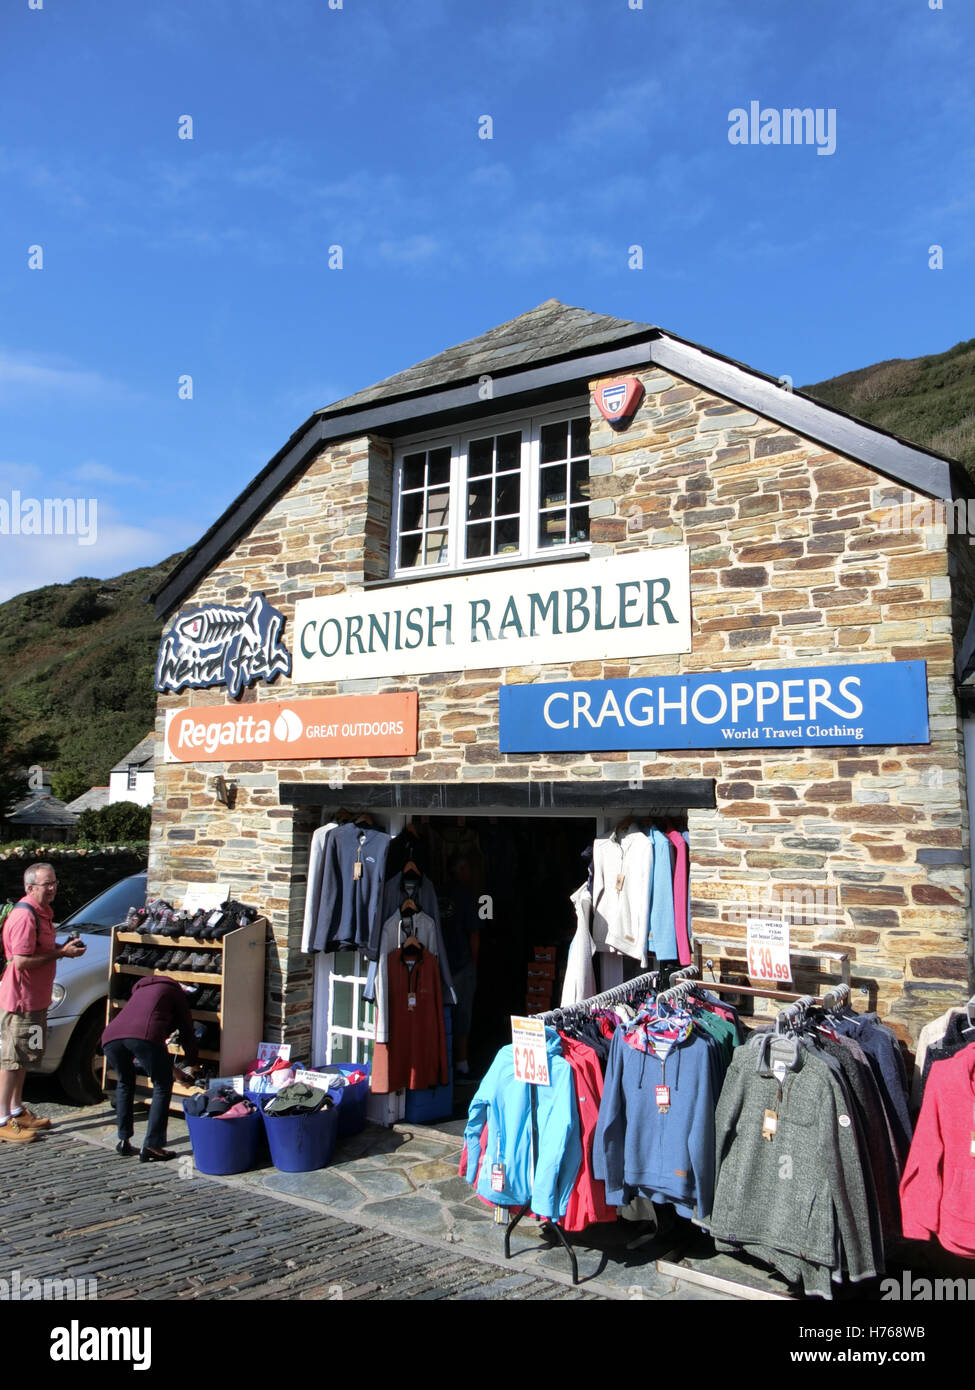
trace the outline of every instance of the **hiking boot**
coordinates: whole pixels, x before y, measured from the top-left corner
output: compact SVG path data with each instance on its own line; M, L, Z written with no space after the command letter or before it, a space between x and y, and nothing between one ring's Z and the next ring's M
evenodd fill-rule
M24 1128L38 1130L45 1130L51 1128L51 1120L47 1117L36 1115L26 1107L22 1107L20 1114L11 1118Z
M20 1123L18 1119L11 1117L6 1123L0 1126L0 1142L24 1143L33 1141L36 1135L34 1130Z

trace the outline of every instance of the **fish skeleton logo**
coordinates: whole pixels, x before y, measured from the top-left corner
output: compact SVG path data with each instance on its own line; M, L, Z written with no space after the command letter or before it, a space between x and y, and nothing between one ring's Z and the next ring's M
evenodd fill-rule
M260 679L271 682L280 674L291 674L291 657L280 638L285 616L267 602L263 593L254 595L245 608L205 605L181 612L161 640L155 673L155 688L162 692L177 692L186 687L206 688L225 683L230 697L237 699L245 688Z

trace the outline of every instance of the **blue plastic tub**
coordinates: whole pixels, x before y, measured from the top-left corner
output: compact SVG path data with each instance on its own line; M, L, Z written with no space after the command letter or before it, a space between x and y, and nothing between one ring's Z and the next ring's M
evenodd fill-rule
M228 1175L249 1171L256 1166L260 1151L263 1126L260 1113L256 1111L249 1115L227 1120L210 1116L194 1116L186 1114L184 1105L184 1115L190 1136L196 1167L200 1172L210 1175Z
M340 1091L329 1091L333 1105L314 1112L290 1116L277 1116L261 1111L273 1165L280 1172L309 1172L326 1167L332 1160L337 1139L340 1108Z
M353 1085L342 1088L339 1092L341 1099L339 1106L338 1135L340 1139L359 1133L365 1127L367 1106L370 1090L371 1062L331 1064L322 1069L348 1075L357 1071L364 1071L370 1074L363 1080Z
M452 1067L453 1007L448 1005L444 1010L448 1075L448 1081L445 1085L419 1090L406 1090L404 1121L414 1124L424 1124L453 1117L453 1076Z

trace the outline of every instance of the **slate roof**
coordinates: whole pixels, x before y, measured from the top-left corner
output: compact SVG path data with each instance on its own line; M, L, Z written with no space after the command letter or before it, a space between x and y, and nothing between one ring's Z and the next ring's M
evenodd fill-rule
M98 810L108 805L110 790L108 786L103 787L93 787L67 804L67 809L75 814L88 810Z
M18 804L6 819L9 823L19 826L75 826L77 816L61 801L51 796L43 795L33 797Z
M112 767L111 772L120 773L128 772L130 766L135 765L139 771L152 771L154 766L154 758L155 736L151 731L121 760Z
M439 353L327 407L316 413L325 415L477 378L483 375L494 375L522 366L569 356L654 332L653 325L621 319L562 304L555 297L482 334Z

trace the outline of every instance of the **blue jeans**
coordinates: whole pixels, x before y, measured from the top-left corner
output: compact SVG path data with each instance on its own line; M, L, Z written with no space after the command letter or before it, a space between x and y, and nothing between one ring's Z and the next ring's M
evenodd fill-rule
M117 1132L120 1141L129 1140L134 1133L133 1116L136 1061L154 1082L147 1129L143 1147L161 1149L165 1147L169 1107L173 1085L173 1058L163 1045L140 1039L115 1039L104 1045L104 1053L118 1077L116 1100Z

